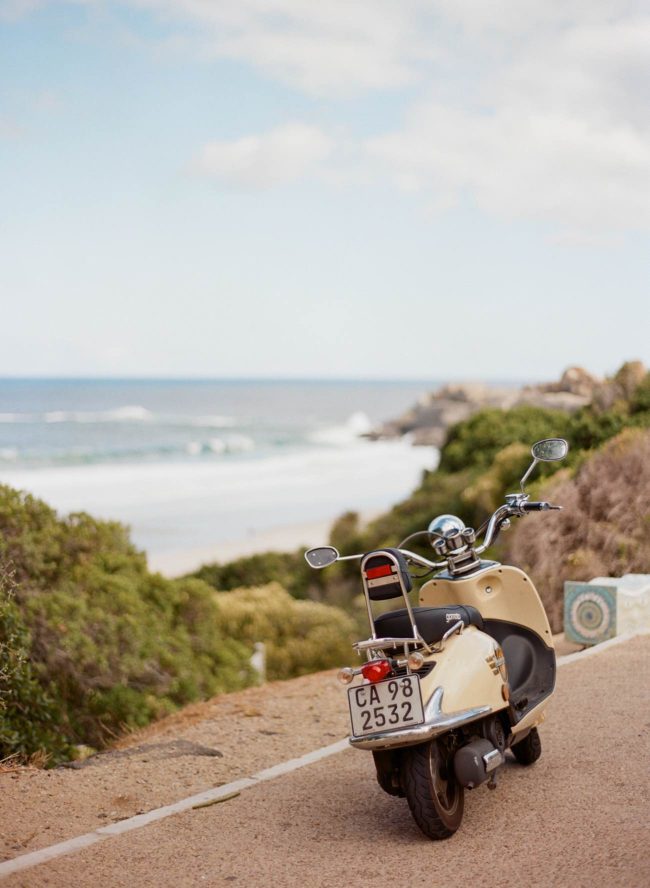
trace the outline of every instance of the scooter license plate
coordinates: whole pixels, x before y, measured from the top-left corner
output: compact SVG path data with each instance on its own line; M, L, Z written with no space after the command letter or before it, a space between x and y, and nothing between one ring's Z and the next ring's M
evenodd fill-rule
M424 723L424 716L419 676L411 674L373 683L367 683L348 689L348 696L353 736L357 736L394 730L417 725Z

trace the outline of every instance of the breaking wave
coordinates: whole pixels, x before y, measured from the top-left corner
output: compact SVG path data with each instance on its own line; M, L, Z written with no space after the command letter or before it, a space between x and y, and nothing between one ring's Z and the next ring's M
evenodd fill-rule
M352 443L372 430L372 422L364 412L354 412L343 425L338 425L317 429L308 436L308 440L312 443L333 446L344 446Z
M120 407L103 411L88 411L54 410L41 413L30 413L10 412L0 413L0 424L62 424L67 423L90 424L110 424L114 423L135 424L147 423L153 425L195 428L231 428L237 423L233 417L216 414L195 416L183 414L157 414L140 405L125 405Z

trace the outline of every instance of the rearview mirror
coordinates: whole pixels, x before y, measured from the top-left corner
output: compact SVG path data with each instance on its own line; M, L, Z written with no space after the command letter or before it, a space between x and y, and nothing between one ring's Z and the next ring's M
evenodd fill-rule
M555 461L563 459L568 454L568 444L566 440L561 438L549 438L537 442L532 446L531 451L532 455L536 461Z
M307 562L312 568L321 569L326 567L336 562L339 557L339 553L337 549L330 546L309 549L305 554L305 558Z
M531 449L531 453L533 457L533 461L521 480L520 484L522 493L524 493L524 485L538 461L555 461L563 459L568 454L568 444L566 440L561 438L549 438L536 442Z

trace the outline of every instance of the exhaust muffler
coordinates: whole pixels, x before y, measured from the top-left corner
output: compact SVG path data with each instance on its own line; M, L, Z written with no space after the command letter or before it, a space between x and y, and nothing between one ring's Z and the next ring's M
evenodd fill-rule
M460 784L465 788L472 789L488 780L491 772L501 765L504 760L502 753L487 739L480 738L473 741L459 749L455 754L453 762L455 774Z

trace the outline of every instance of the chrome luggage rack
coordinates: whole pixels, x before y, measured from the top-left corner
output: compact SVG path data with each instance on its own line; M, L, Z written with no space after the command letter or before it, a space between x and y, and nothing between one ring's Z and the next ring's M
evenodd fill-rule
M445 641L455 633L460 634L465 627L464 620L459 620L448 629L437 644L429 645L417 632L414 638L395 638L391 637L377 638L376 636L354 643L353 648L359 654L366 652L369 660L373 658L372 651L381 651L403 649L404 658L408 658L410 646L423 649L428 654L443 652Z

